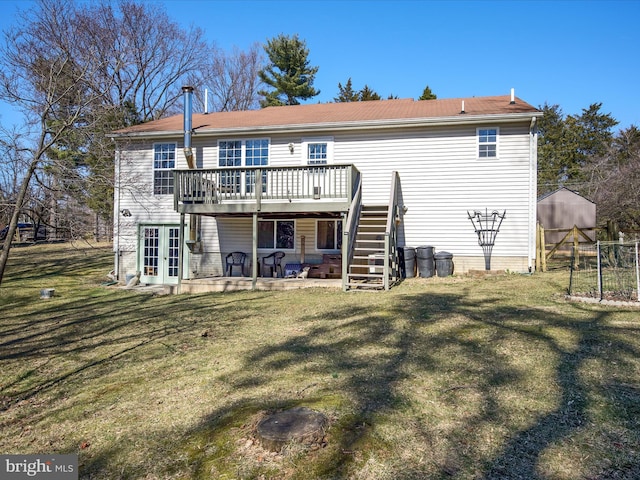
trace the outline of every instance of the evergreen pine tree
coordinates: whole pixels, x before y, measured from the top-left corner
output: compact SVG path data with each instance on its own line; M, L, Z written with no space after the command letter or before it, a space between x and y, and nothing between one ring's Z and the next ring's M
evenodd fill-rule
M419 98L419 100L428 100L437 99L437 97L432 91L428 85L427 85L423 91L422 95Z
M292 37L281 34L275 38L268 40L265 50L270 62L264 69L259 72L260 79L266 84L274 88L271 90L262 90L257 92L265 98L261 102L261 107L299 104L301 100L305 100L317 95L321 92L313 87L314 78L319 68L310 66L308 58L309 52L304 41L299 39L297 34Z
M334 97L334 101L338 103L347 102L352 102L359 101L359 93L353 90L351 77L350 77L344 87L343 87L341 83L338 83L339 93L338 97Z

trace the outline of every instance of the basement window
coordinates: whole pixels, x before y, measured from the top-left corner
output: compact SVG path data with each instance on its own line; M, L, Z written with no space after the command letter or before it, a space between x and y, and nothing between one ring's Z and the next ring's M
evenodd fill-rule
M258 223L258 249L265 249L293 250L295 246L295 224L294 220L260 220Z

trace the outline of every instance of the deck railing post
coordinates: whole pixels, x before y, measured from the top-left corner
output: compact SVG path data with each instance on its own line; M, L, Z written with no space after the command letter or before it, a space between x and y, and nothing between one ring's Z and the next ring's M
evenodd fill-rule
M262 169L258 168L255 172L254 186L254 190L256 201L256 210L259 211L261 210L262 190Z

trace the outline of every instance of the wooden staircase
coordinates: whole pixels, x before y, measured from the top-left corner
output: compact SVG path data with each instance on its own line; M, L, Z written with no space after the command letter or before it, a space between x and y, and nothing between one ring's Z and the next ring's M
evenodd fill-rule
M363 204L358 222L356 237L352 260L348 268L347 279L347 288L352 289L384 289L385 232L389 207L385 205L375 206L367 206Z

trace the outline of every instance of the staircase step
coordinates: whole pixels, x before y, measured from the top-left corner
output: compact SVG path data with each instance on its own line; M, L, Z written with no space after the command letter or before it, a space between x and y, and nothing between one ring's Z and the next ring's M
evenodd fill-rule
M384 250L386 225L388 217L389 207L385 205L363 205L358 222L352 260L348 268L345 285L350 289L379 289L384 288L384 261L385 255ZM390 272L395 272L394 265L390 265ZM377 256L373 262L372 255Z
M348 280L353 278L368 279L383 279L384 275L380 273L357 273L353 274L351 273L346 276Z
M383 284L360 284L357 283L353 284L347 284L350 290L354 291L363 290L381 290L385 287L384 286Z

